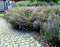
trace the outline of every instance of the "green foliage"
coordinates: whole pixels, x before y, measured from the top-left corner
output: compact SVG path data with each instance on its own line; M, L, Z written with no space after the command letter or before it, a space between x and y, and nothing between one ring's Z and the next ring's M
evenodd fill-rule
M9 12L7 12L7 14L8 16L18 15L19 13L22 13L22 11L24 11L24 9L21 7L18 6L17 8L12 8L10 10L8 10ZM11 12L9 13L9 12ZM13 10L13 11L12 11ZM11 14L12 13L12 14Z
M58 3L56 3L52 1L52 2L49 3L49 5L56 5Z
M59 32L59 30L58 31L59 28L58 26L57 23L54 22L54 23L53 22L52 23L47 23L43 26L43 33L42 34L44 35L45 39L47 39L48 41L50 41L50 42L57 42L58 41L58 32ZM52 26L55 26L52 28ZM48 27L46 28L46 26ZM47 24L50 24L50 25ZM47 25L45 26L45 25ZM53 25L52 25L53 24ZM57 26L56 25L57 25ZM44 26L45 26L45 27ZM50 27L49 26L50 26Z
M43 34L41 35L45 37L45 39L47 39L49 41L56 42L58 39L58 35L60 23L60 7L56 6L42 6L38 7L16 7L9 10L8 9L8 14L7 12L5 18L6 16L6 20L7 18L9 23L10 22L14 28L17 24L19 27L19 29L30 30L38 30L38 31L42 30L41 34Z
M4 16L4 14L0 14L0 17Z
M60 0L57 1L58 5L60 5Z
M57 2L59 0L25 0L28 1L32 1L30 2L38 1L49 2Z
M32 2L28 1L20 1L22 2L18 2L17 5L18 6L30 6L30 3Z
M32 3L31 4L35 6L37 5L37 1L35 1Z
M50 2L40 1L34 0L36 1L22 1L17 3L17 6L37 6L48 5L55 5L56 3L52 1Z
M57 0L41 0L41 1L52 2L57 2Z
M18 1L17 6L34 6L45 5L45 3L43 2L37 1L39 2L35 1L34 2L28 1L22 1L24 2L19 2Z

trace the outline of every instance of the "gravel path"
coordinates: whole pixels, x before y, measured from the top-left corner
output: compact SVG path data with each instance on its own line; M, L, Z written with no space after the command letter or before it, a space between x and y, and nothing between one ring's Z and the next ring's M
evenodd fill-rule
M21 33L17 31L11 29L10 25L4 20L6 19L0 18L0 47L44 47L39 43L31 36L27 33L23 34L25 33Z

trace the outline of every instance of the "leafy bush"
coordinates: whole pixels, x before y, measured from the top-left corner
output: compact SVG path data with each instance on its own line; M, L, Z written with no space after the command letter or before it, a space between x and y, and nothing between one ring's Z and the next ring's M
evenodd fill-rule
M57 3L53 2L48 2L36 1L30 2L32 1L20 1L22 2L17 2L17 6L38 6L49 5L55 5Z
M25 0L27 1L31 1L31 2L35 1L39 1L48 2L57 2L59 0Z
M57 42L58 41L58 37L59 27L58 21L57 21L60 17L57 19L57 15L56 17L53 17L55 18L50 20L49 18L49 21L45 22L43 25L43 34L48 41L53 42Z
M19 26L18 30L19 29L28 30L39 30L37 31L42 30L41 34L48 40L54 42L55 40L55 43L58 39L58 35L60 22L59 23L60 19L59 21L60 17L59 19L60 15L60 7L58 6L40 6L36 7L18 7L12 8L9 10L8 11L5 15L5 17L8 21L9 22L11 23L13 27L15 27Z
M22 2L18 2L17 5L18 6L30 6L30 3L32 2L28 1L20 1Z
M60 5L60 0L57 1L58 5Z

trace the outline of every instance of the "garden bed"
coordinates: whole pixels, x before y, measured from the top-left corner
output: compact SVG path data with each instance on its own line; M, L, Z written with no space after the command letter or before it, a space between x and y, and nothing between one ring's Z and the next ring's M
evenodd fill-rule
M53 5L55 6L44 6L30 7L18 7L12 8L6 12L5 16L4 16L6 20L10 23L11 23L12 27L19 30L34 30L38 32L40 32L40 36L41 36L50 42L57 43L59 40L60 42L59 38L60 39L58 36L60 35L59 33L60 27L60 6L59 6Z

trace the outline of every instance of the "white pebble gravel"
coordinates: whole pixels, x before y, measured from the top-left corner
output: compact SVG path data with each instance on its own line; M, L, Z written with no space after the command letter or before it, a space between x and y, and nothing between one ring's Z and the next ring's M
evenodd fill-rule
M24 33L19 34L19 32L17 32L11 29L10 25L4 20L6 19L0 18L0 44L1 42L0 47L40 47L38 46L44 47L36 41L32 36L29 35L31 34L22 34Z

